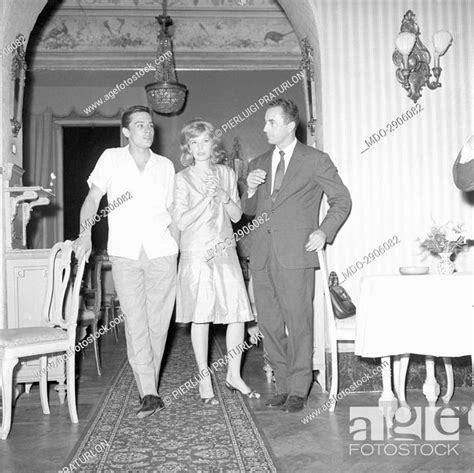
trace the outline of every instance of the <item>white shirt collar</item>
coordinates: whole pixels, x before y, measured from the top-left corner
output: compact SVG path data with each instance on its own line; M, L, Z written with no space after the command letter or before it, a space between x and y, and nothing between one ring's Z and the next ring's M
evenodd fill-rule
M285 153L285 161L292 156L295 146L296 148L297 141L296 136L293 141L286 147L282 149L281 150ZM275 150L278 154L280 150L280 148L277 146L275 146Z

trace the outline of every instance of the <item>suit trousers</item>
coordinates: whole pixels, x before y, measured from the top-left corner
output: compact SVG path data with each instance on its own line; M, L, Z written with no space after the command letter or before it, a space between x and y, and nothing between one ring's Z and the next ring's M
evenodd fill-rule
M252 270L253 281L258 318L258 324L264 336L264 345L270 359L274 371L277 393L286 393L306 398L313 379L312 368L313 338L313 307L314 285L314 268L294 269L284 268L279 262L273 248L272 242L269 242L270 250L265 267L261 270ZM287 327L288 335L284 332Z
M152 259L148 259L142 248L139 260L111 256L113 278L122 310L125 316L125 329L128 359L132 369L138 388L141 397L148 395L157 395L157 389L161 364L176 296L177 255L165 256Z

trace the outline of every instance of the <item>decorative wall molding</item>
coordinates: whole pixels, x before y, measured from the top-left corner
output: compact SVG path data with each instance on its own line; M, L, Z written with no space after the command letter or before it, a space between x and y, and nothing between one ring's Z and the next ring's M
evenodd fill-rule
M205 10L218 11L226 10L246 12L265 11L278 11L283 12L277 0L168 0L168 12L172 12L191 9L196 10ZM162 9L162 0L64 0L62 7L64 10L81 8L85 9L96 10L104 9L108 10L112 9L139 10L152 10L154 11Z
M175 22L174 45L177 70L280 69L297 69L301 56L299 42L288 19L276 1L270 0L250 0L246 6L240 6L236 0L177 0L169 2L169 13ZM71 70L127 70L136 69L153 60L156 54L157 29L155 15L161 12L161 1L149 0L68 0L33 30L34 46L30 70L52 69Z
M85 118L88 124L92 121L105 121L116 120L121 121L121 116L125 110L119 106L118 106L108 113L103 112L101 109L96 109L93 113L89 114L85 114L77 110L76 107L72 107L66 112L61 112L57 110L52 110L53 118L55 122L60 122L64 120L74 120L79 119L82 123Z

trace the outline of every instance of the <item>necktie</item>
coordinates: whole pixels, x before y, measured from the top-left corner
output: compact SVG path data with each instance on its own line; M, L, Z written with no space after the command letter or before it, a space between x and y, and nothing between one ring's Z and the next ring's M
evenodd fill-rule
M284 157L285 153L281 150L280 149L279 153L281 157L276 170L274 183L272 197L274 203L278 195L284 177L285 169L285 164Z

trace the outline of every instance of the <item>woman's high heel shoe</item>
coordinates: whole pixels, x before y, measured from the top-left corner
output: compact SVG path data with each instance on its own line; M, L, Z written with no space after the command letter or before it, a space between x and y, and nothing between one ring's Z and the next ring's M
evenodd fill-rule
M259 393L252 390L246 393L243 392L239 389L233 386L229 383L226 380L225 384L226 388L230 390L233 393L237 391L239 392L250 399L255 398L253 399L258 399L260 398L260 394Z
M214 406L219 405L219 403L218 399L214 396L210 398L201 398L201 400L204 404Z
M204 397L201 390L203 386L202 383L203 379L199 384L199 394L201 401L205 404L209 406L215 406L219 405L219 401L215 396L213 393L212 384L212 382L210 382L210 392L213 394L209 397ZM209 393L209 390L206 391Z

